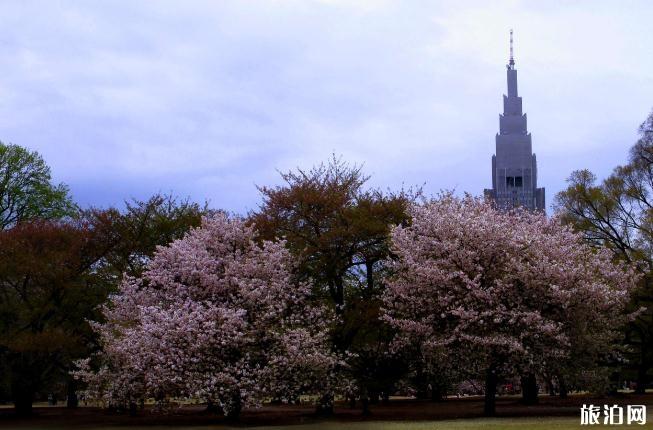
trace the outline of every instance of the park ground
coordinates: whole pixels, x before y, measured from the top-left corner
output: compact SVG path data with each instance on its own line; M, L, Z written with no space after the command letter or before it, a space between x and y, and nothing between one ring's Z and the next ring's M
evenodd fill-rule
M581 429L580 422L580 406L584 404L603 405L626 405L645 404L648 410L647 425L635 428L653 428L653 392L645 395L622 394L612 397L596 397L573 395L565 400L542 395L539 404L532 406L521 405L518 397L502 397L497 400L497 418L482 418L483 402L479 397L452 398L440 403L407 399L394 399L388 404L372 405L370 416L363 416L359 409L351 409L344 405L337 404L334 416L328 419L314 417L312 405L284 405L245 410L238 424L226 424L221 417L203 411L201 406L188 406L163 414L154 414L147 410L134 417L120 414L111 414L104 410L91 407L81 407L75 410L69 410L63 407L36 407L34 418L20 419L13 416L10 408L0 408L0 428L30 430L79 428L108 430L129 429L177 429L190 430L214 428L221 429L255 427L259 429L325 430L338 429L366 430L370 429L389 430L439 430L450 429L454 430L545 429Z

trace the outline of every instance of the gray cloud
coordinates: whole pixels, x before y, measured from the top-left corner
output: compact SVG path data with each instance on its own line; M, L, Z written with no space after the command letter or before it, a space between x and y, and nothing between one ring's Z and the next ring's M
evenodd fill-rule
M144 197L156 191L170 191L199 200L209 199L214 206L241 212L255 207L260 200L254 185L278 182L277 170L317 164L334 152L353 162L363 163L375 186L388 187L426 183L427 193L450 188L480 194L490 183L490 162L505 83L508 28L515 28L519 83L539 164L540 182L547 187L548 202L573 169L588 167L603 176L626 157L627 148L636 140L636 128L653 106L653 62L649 2L516 2L337 1L274 1L252 2L173 1L51 2L3 2L0 17L0 67L0 139L41 151L58 179L69 183L76 198L84 204L119 204L124 197Z

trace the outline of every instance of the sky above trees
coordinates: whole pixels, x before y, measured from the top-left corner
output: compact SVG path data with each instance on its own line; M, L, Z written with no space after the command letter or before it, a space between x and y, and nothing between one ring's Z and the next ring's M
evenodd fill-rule
M255 185L280 183L278 172L326 161L333 152L352 162L363 163L373 185L385 188L425 184L427 194L448 188L478 194L491 185L490 164L504 89L509 29L514 28L519 87L538 159L540 185L547 188L547 204L573 170L587 167L602 177L624 160L637 137L637 128L653 107L653 35L649 28L653 5L648 2L466 2L278 0L255 2L170 1L50 2L3 1L0 17L0 139L39 151L51 167L54 180L69 183L73 196L82 204L106 206L130 197L143 198L160 191L209 200L212 206L238 212L254 209L261 200Z

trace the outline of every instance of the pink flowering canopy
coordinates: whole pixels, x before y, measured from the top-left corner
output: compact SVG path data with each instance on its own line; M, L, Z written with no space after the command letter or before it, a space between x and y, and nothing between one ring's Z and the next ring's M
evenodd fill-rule
M329 319L326 310L309 302L309 287L293 281L289 270L291 262L283 243L256 243L254 228L239 220L221 214L203 221L202 226L166 247L160 248L142 278L126 278L104 312L106 323L95 326L101 337L100 370L92 370L91 360L80 361L76 375L88 383L87 396L103 400L109 404L124 404L152 398L161 402L174 398L208 401L221 406L228 413L239 410L241 406L256 406L265 398L292 399L303 393L312 393L327 386L337 361L328 349L327 326Z
M417 344L425 360L447 360L445 364L471 373L493 368L507 376L523 372L560 371L563 363L572 364L573 357L589 357L594 360L611 353L621 324L625 321L624 306L637 280L633 272L613 262L608 251L589 248L581 238L554 218L549 220L543 215L524 211L500 212L484 201L471 197L457 198L447 193L436 200L412 207L412 224L406 227L396 227L392 233L393 250L397 258L391 264L394 274L389 282L384 298L384 318L400 331L396 347Z

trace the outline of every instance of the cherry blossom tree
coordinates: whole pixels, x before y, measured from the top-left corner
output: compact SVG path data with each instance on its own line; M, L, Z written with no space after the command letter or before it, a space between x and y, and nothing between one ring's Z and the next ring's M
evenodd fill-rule
M219 214L203 220L202 226L166 247L160 247L141 278L125 278L118 293L103 310L106 322L95 326L101 337L103 349L99 357L100 367L94 366L92 359L81 361L76 375L88 384L86 395L112 405L135 405L146 398L155 399L161 403L177 398L205 401L221 407L227 416L236 417L243 406L258 406L264 398L294 399L301 393L323 392L334 379L333 372L339 361L328 350L327 326L329 319L325 309L311 304L308 286L294 281L290 273L290 257L282 242L255 243L255 230L239 219Z
M598 359L612 353L619 326L625 321L624 305L637 279L632 271L613 262L607 251L590 249L581 237L562 225L557 219L523 211L499 212L488 203L472 197L458 198L446 193L438 199L412 207L412 225L404 227L396 227L392 233L393 249L397 259L391 264L395 274L389 283L384 299L384 318L401 331L395 348L418 345L424 360L445 360L475 376L485 373L486 415L495 414L495 394L498 378L537 373L561 363L571 364L571 357L585 356L584 365L595 365Z

